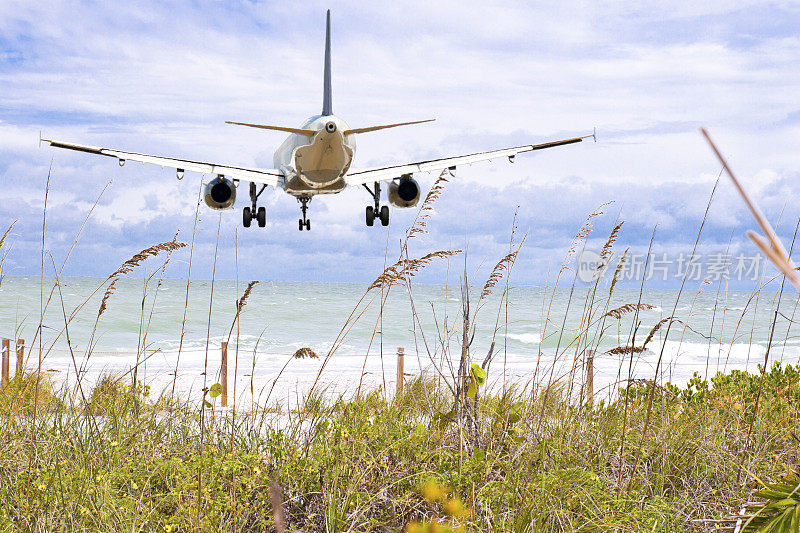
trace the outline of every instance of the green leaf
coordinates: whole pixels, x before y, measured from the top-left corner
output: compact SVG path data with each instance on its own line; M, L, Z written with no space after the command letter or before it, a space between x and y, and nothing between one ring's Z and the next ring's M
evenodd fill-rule
M212 398L216 398L218 396L222 393L222 386L220 383L216 383L211 386L209 394Z
M475 383L475 380L471 380L468 387L467 394L470 399L475 399L475 398L477 394L477 387Z
M213 407L211 403L207 400L206 401L204 398L203 403L204 406L209 408Z
M524 404L520 403L516 403L512 405L509 411L508 418L508 424L514 424L520 421L522 417L522 413L524 409Z
M477 364L473 363L470 368L470 372L473 379L478 385L483 385L487 377L486 371Z
M435 413L433 417L433 421L439 429L443 429L447 427L455 418L455 413L452 409L446 413Z

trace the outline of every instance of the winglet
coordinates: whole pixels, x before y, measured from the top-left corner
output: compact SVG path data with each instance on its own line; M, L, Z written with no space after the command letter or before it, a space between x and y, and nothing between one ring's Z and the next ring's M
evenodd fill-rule
M330 28L330 9L327 10L326 31L325 58L324 61L324 86L323 103L322 116L329 116L333 114L332 109L332 98L331 75L331 51Z
M39 140L39 148L41 148L41 144L43 139L42 138L42 132L40 129Z
M597 142L596 133L596 127L594 127L592 137L595 143Z

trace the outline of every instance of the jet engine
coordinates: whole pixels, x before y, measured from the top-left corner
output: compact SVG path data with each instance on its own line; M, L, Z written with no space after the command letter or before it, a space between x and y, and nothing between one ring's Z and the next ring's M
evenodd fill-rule
M413 179L410 175L403 175L399 181L392 181L389 187L388 194L389 202L396 207L405 208L413 207L418 203L420 196L420 187L417 181Z
M206 205L212 209L219 210L227 209L233 207L236 197L236 187L232 180L228 179L221 175L219 175L207 184L205 189L204 198Z

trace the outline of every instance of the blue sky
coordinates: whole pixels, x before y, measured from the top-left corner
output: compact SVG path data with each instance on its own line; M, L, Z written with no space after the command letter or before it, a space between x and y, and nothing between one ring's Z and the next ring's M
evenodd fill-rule
M65 271L74 275L106 275L132 254L181 230L182 239L190 238L201 175L190 174L179 183L171 171L131 163L120 169L114 160L38 147L38 134L68 141L233 164L271 166L273 150L284 140L282 134L225 125L225 119L295 126L320 110L325 9L332 8L334 111L353 127L437 117L437 122L360 136L356 167L485 150L598 131L598 141L519 156L514 166L503 160L461 168L448 186L419 250L467 246L475 269L492 264L507 251L513 215L519 205L519 231L530 234L513 276L518 283L543 283L557 268L582 220L599 204L613 199L588 246L598 248L617 219L626 221L619 243L643 250L656 224L655 251L673 254L690 251L719 167L697 131L705 124L769 217L788 241L800 208L794 200L800 192L800 8L791 2L617 2L555 3L413 2L389 4L350 2L263 3L259 2L5 2L0 4L0 181L3 185L0 228L18 219L5 274L38 274L44 182L52 159L47 245L57 261L64 257L88 210L107 182L114 180L99 203ZM391 229L363 226L367 193L356 189L311 203L312 232L297 232L298 204L276 190L265 193L269 227L241 229L241 207L222 213L219 274L230 279L236 275L235 248L238 239L241 278L367 282L382 268L387 247L390 259L414 211L394 210ZM701 243L703 254L730 247L732 253L753 251L743 234L753 223L727 181L721 181ZM200 209L194 275L210 276L219 214ZM174 263L173 276L185 272L185 254ZM424 279L435 281L445 272L441 266ZM434 176L421 175L426 190Z

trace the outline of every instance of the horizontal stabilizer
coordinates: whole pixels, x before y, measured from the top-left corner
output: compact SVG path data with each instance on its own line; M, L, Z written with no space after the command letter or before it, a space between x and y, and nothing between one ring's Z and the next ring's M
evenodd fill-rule
M280 126L266 125L226 121L226 123L235 125L239 125L256 128L279 131L302 135L310 137L314 136L318 132L314 130L311 130L287 127Z
M344 135L364 133L374 131L402 126L409 125L424 123L433 121L436 119L429 119L417 121L407 122L376 126L360 128L351 129L343 131Z

